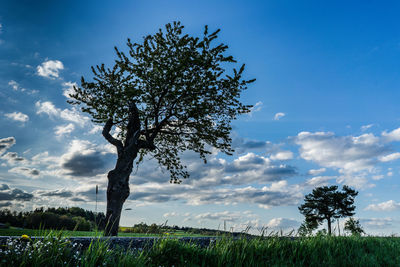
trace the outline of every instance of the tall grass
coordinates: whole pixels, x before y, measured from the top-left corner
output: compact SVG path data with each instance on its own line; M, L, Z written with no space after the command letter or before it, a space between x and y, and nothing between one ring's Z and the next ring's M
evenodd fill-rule
M400 239L393 237L336 237L322 236L292 239L274 236L265 238L245 239L247 238L235 239L224 237L216 241L205 249L193 243L185 243L173 238L161 238L151 246L144 249L133 249L111 248L106 241L93 240L88 248L84 249L66 239L58 231L50 234L40 241L18 240L10 240L0 251L1 266L138 266L273 266L388 266L400 266Z

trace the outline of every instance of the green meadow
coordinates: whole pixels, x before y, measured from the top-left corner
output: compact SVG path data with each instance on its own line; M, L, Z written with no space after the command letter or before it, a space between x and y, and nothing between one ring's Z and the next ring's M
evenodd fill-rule
M93 241L87 249L81 249L78 244L73 243L63 236L61 232L51 232L41 241L32 241L27 238L11 239L0 249L1 266L139 266L274 266L393 266L400 266L400 238L392 237L358 237L318 236L299 238L281 237L275 236L249 239L243 238L235 239L225 236L205 248L192 243L184 243L172 237L161 238L152 245L142 249L134 249L110 248L106 241Z

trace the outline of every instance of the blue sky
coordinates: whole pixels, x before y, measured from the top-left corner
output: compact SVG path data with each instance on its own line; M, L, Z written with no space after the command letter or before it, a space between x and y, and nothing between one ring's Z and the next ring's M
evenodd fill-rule
M400 233L399 163L400 155L400 74L400 23L398 19L400 4L395 1L331 1L177 1L61 1L1 1L0 17L0 183L0 207L26 211L39 206L79 206L94 210L95 184L100 186L99 210L105 210L106 172L112 168L116 158L114 150L101 136L100 127L91 123L89 117L67 103L66 92L75 84L79 84L81 76L91 79L90 66L103 63L110 66L115 58L114 45L124 50L127 38L140 42L143 36L154 33L168 22L180 20L188 34L199 35L206 24L212 29L222 29L218 40L229 45L228 53L246 65L245 77L257 79L242 96L242 102L255 105L250 115L244 115L234 122L233 143L236 152L231 158L214 152L205 166L196 155L189 153L183 155L192 176L180 185L170 185L168 173L157 167L156 162L146 161L131 177L131 196L124 206L133 210L123 211L122 226L141 222L172 224L216 228L224 222L237 231L247 226L286 230L298 227L303 218L297 209L305 195L316 186L348 184L358 190L356 216L369 234Z

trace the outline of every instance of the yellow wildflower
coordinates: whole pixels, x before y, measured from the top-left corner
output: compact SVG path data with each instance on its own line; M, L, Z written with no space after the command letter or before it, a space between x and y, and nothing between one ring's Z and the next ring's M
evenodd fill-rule
M21 236L22 239L27 240L31 240L31 239L28 235L24 234Z

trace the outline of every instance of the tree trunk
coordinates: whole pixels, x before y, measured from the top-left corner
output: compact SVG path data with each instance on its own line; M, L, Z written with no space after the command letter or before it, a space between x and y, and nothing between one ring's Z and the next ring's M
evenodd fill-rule
M329 217L327 218L328 226L328 235L331 236L331 218Z
M132 171L133 161L135 157L130 157L126 155L123 157L118 157L116 168L108 173L107 203L106 218L106 225L104 235L107 236L117 236L118 232L119 223L121 215L123 205L125 201L128 197L130 193L129 184L129 177Z

